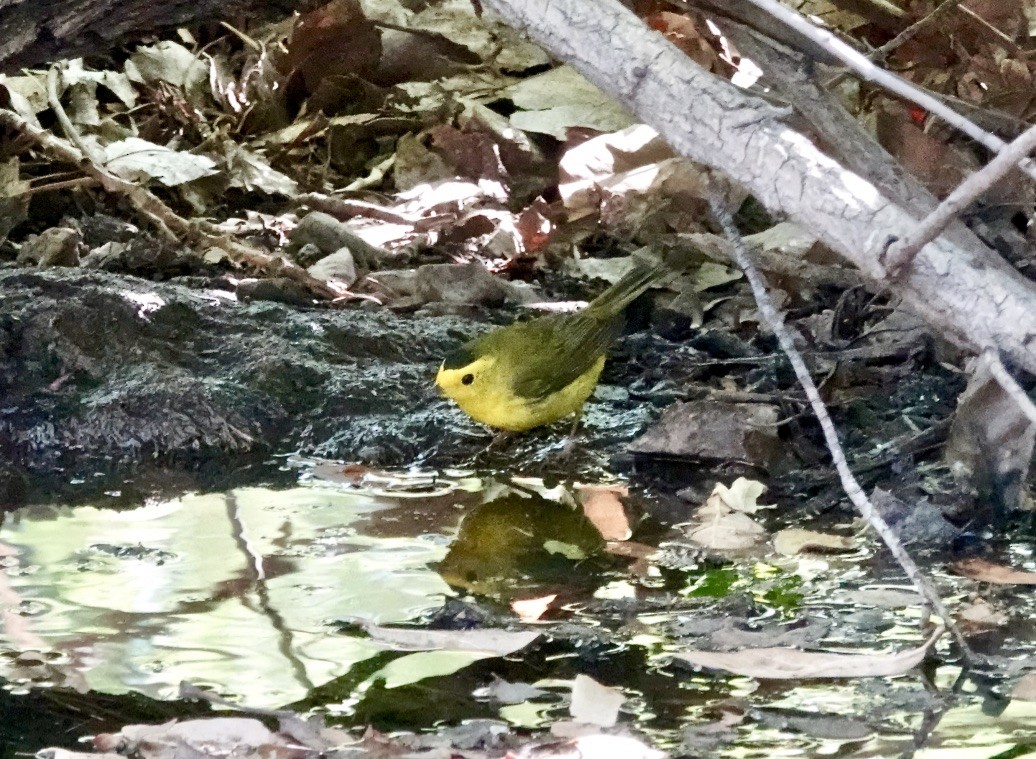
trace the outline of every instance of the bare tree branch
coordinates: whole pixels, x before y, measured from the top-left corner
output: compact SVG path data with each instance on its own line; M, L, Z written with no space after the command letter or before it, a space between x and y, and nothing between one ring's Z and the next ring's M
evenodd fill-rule
M974 202L1005 176L1015 170L1020 160L1036 150L1036 127L1031 127L984 167L967 178L930 214L920 224L907 238L892 243L888 248L884 260L889 273L896 276L909 266L919 251L942 233L944 229L956 219L960 213Z
M788 329L768 293L766 284L753 262L747 248L734 223L730 211L724 206L717 193L713 192L710 198L710 208L732 245L737 263L747 277L760 312L788 358L813 410L821 426L827 446L840 479L844 491L861 515L878 534L927 604L933 608L956 639L964 657L970 663L974 663L976 658L935 588L916 564L890 526L874 508L850 469L833 423L820 396L819 391Z
M882 62L897 49L908 42L921 32L952 13L959 5L962 0L942 0L936 8L929 14L906 28L890 41L873 51L870 57L876 63Z
M804 17L774 0L745 0L762 11L778 19L799 33L822 46L859 76L925 109L994 152L998 153L1007 147L1007 143L961 115L936 98L901 77L878 66L867 57L852 48L829 31L816 27ZM1019 165L1030 177L1036 179L1036 164L1024 159Z
M1029 419L1030 423L1036 425L1036 406L1029 396L1008 371L994 350L988 349L982 353L982 359L986 364L990 373L1001 387L1017 405L1023 414Z
M808 138L781 121L781 112L703 70L657 32L649 29L617 0L484 0L484 5L574 67L656 129L681 155L717 169L748 188L770 212L790 217L860 269L866 277L895 291L906 305L946 338L976 352L994 345L1017 366L1036 372L1036 287L984 245L945 233L922 249L909 270L898 281L888 278L880 259L890 237L903 238L916 228L918 216L872 183L845 168L820 151Z

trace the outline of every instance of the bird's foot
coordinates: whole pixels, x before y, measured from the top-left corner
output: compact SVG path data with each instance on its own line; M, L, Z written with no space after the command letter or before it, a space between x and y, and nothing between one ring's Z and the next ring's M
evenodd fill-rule
M490 443L486 446L485 451L489 451L503 447L515 437L515 433L508 430L498 430L494 435Z

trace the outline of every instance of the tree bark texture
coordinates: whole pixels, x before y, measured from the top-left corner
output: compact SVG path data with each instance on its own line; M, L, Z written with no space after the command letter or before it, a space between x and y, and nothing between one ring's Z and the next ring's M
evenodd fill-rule
M808 138L782 122L783 112L707 72L615 0L482 0L483 4L631 109L640 119L654 127L683 156L717 170L745 187L774 214L790 217L860 269L865 276L899 295L905 305L952 342L975 351L994 346L1018 365L1036 374L1036 287L970 234L950 231L924 247L907 273L895 280L888 279L879 258L892 238L905 238L918 223L917 211L893 199L900 194L889 193L825 155Z
M23 67L42 65L59 59L107 53L120 42L153 32L206 21L233 20L236 15L248 14L252 17L274 17L303 4L302 0L0 0L0 71L12 73Z

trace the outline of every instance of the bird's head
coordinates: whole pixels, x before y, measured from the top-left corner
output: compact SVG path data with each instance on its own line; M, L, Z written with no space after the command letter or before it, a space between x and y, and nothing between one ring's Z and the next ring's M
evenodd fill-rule
M448 355L439 368L435 382L444 394L464 406L464 402L481 397L486 391L495 359L488 355L478 356L469 350L463 348Z

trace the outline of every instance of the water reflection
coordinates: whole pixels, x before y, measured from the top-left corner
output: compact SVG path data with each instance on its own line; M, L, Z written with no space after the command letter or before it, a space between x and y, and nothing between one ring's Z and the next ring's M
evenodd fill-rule
M133 690L160 698L174 697L180 681L185 679L259 706L290 702L383 650L365 639L334 634L333 620L359 618L384 623L406 621L440 605L449 588L430 565L444 556L446 537L433 532L402 537L370 537L355 528L372 514L399 506L396 500L318 488L301 488L277 492L252 487L222 494L194 495L119 512L88 507L27 509L5 515L0 532L0 609L2 624L0 675L12 683L50 683L117 694Z

